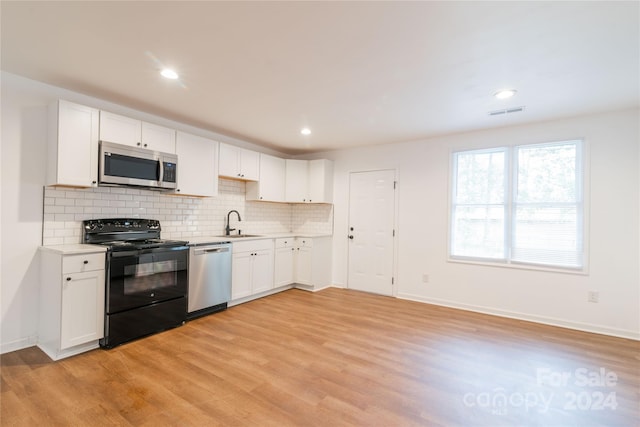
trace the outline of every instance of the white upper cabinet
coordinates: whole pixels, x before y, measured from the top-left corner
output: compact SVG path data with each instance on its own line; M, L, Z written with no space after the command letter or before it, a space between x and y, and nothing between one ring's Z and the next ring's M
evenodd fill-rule
M100 111L100 140L149 149L162 152L175 153L176 130L172 129L123 116L104 111Z
M306 160L286 160L286 201L293 203L332 203L333 187L333 164L330 160L322 159L308 161Z
M60 100L49 106L49 131L47 177L47 185L56 185L80 187L97 187L98 167L98 144L99 110L62 100Z
M141 122L141 139L142 147L162 152L171 153L176 153L176 131L173 129L145 122Z
M280 158L260 153L260 165L259 178L258 182L248 182L246 188L246 200L255 200L277 202L285 202L285 160Z
M306 160L300 160L286 159L286 175L285 196L286 202L297 203L303 203L308 202L309 194L308 190L309 188L309 162Z
M251 181L257 181L259 178L259 166L260 158L258 152L237 147L223 143L220 143L219 167L218 172L220 176L236 179Z
M207 197L213 197L218 195L218 163L217 159L218 153L218 142L205 138L178 131L176 142L176 153L179 159L177 174L177 182L178 186L176 193L187 195Z
M333 203L333 162L325 159L309 160L309 202L314 203Z

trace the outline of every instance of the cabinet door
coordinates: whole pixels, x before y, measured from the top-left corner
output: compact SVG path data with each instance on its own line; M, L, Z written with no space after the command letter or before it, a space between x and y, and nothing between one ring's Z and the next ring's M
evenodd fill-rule
M260 154L260 178L258 183L259 189L258 199L260 200L276 202L285 202L285 160L280 158L264 154Z
M251 281L252 273L251 275L253 257L251 252L241 252L239 253L233 253L232 262L232 300L251 295L252 291Z
M218 175L233 178L240 178L240 165L239 148L226 144L220 142L219 149L219 158Z
M265 291L273 288L274 282L274 275L273 271L274 265L274 261L273 250L260 250L254 252L253 258L252 275L252 285L253 283L252 292L253 294Z
M302 203L308 201L308 175L309 173L308 168L309 162L306 160L298 160L286 159L285 198L286 202L297 203Z
M142 122L141 127L141 137L142 147L154 150L155 151L164 152L174 154L176 153L176 131L173 129L149 123Z
M104 334L104 311L105 281L104 270L63 275L62 292L61 325L60 348L64 349L102 338Z
M312 285L312 263L313 249L309 247L302 246L297 248L296 252L295 269L295 282L301 284Z
M284 286L293 283L294 265L294 255L295 247L283 247L275 250L274 270L274 287Z
M330 160L322 159L309 161L309 201L313 203L332 203L333 193L333 164Z
M240 157L240 172L242 176L242 179L256 181L259 179L260 165L260 157L259 153L251 150L244 149L240 149L239 155Z
M122 116L104 111L100 111L100 140L138 147L141 145L141 130L142 122L128 117Z
M56 117L51 120L58 120L53 125L56 129L51 142L52 150L56 148L57 156L49 160L49 169L48 184L64 185L88 187L97 186L98 164L99 120L99 110L61 100L56 107L57 111Z
M178 187L175 191L181 194L209 197L217 196L218 192L218 164L217 160L218 146L218 142L201 137L181 132L177 132L176 153L179 159L179 164L177 172L177 181Z

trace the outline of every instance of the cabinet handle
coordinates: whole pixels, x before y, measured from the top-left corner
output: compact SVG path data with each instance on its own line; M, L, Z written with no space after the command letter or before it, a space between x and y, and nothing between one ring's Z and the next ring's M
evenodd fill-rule
M137 142L137 146L141 146L141 143L139 142Z
M176 189L176 192L180 192L180 189Z
M149 146L145 143L144 146L145 147Z
M84 260L83 263L84 265L85 263L85 265L89 263L89 261L88 260Z
M352 239L353 241L354 237L353 235L349 235L349 237L348 235L349 239Z
M96 183L98 182L94 180L93 182L92 180L92 185L98 184Z
M66 280L67 281L71 281L72 280L71 277L67 277Z

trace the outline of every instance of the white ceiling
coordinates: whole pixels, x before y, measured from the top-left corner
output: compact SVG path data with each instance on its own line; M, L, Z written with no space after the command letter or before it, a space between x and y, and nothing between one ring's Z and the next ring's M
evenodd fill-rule
M291 153L413 140L439 135L640 106L640 65L639 2L151 2L1 2L2 70L14 73L171 119ZM157 72L161 64L175 68L181 76L179 82L162 79ZM507 87L519 90L514 99L500 101L491 97L496 90ZM525 105L525 112L489 117L489 111ZM306 125L314 132L306 137L298 132Z

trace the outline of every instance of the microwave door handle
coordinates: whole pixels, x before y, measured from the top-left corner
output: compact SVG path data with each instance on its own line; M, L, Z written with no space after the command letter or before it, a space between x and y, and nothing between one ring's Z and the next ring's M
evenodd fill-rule
M158 179L158 183L161 184L163 183L163 173L164 175L163 160L161 156L160 158L159 156L157 165L158 169L158 174L157 172Z

